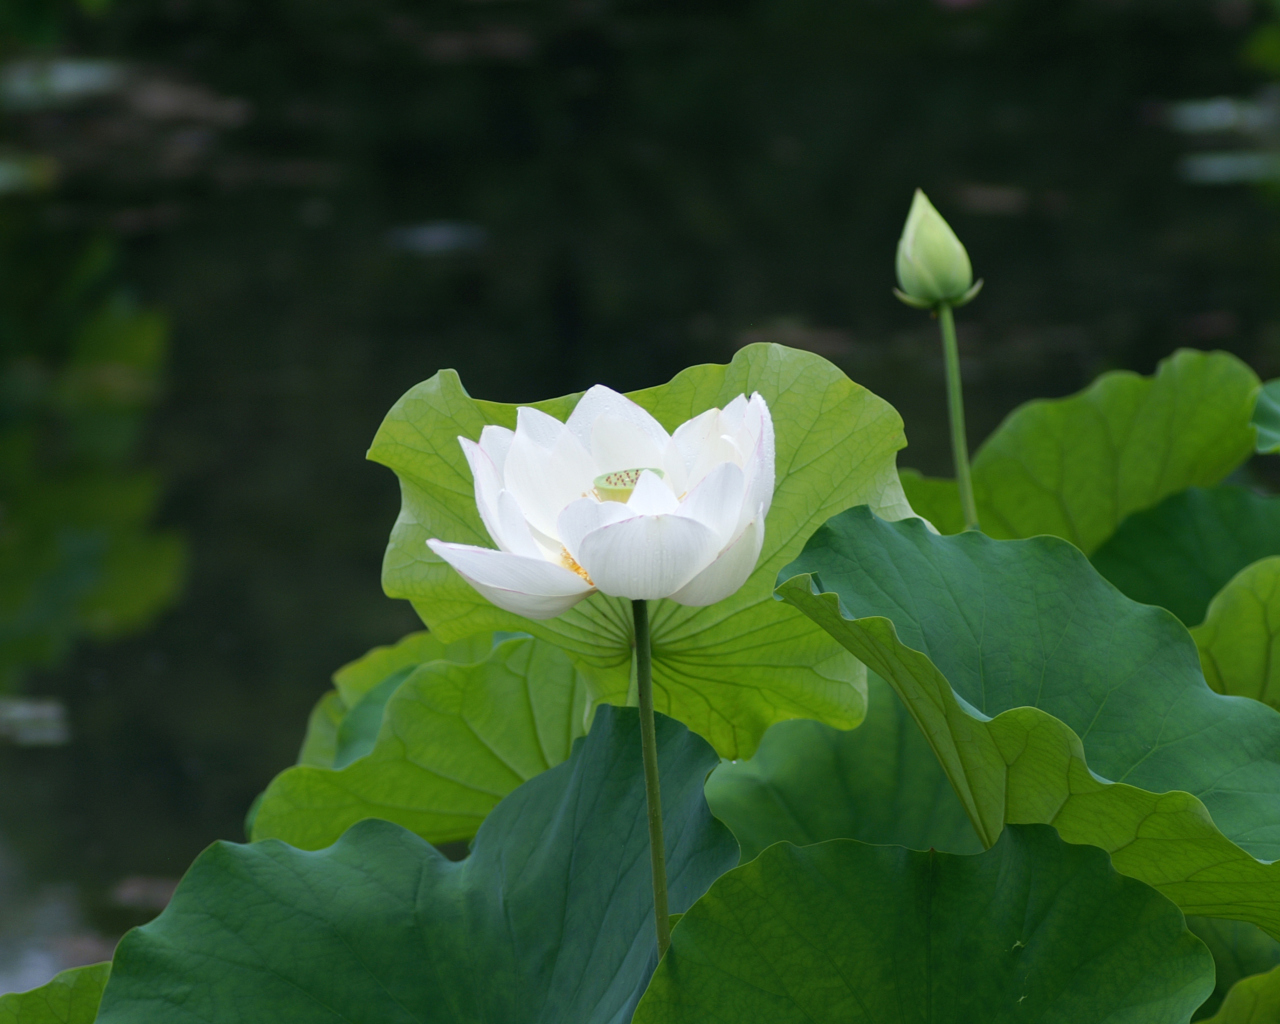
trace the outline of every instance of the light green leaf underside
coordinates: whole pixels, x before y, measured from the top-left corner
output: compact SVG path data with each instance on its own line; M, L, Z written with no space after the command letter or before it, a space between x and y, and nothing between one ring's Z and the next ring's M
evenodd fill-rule
M1280 964L1280 943L1247 922L1195 917L1189 917L1187 923L1191 931L1206 944L1214 958L1216 972L1215 987L1212 996L1201 1006L1192 1019L1200 1020L1211 1016L1219 1010L1228 991L1241 979L1267 971Z
M915 469L903 468L900 472L900 478L906 495L916 514L932 523L943 535L950 535L963 532L966 526L955 481L949 479L925 477Z
M336 770L305 763L281 773L267 788L252 824L252 839L279 838L301 849L316 850L334 843L352 824L366 818L380 818L401 824L434 844L469 839L496 804L521 783L568 758L573 740L584 733L589 701L585 682L568 658L556 647L528 637L509 639L493 647L485 637L486 658L471 665L438 660L413 668L387 700L371 752ZM366 691L366 700L378 693L376 686ZM430 653L423 644L414 653Z
M868 715L859 728L844 732L814 721L787 721L771 726L751 760L723 763L707 781L706 794L713 813L735 833L745 863L775 842L786 841L800 846L843 837L869 843L973 854L983 849L962 805L924 737L888 684L874 673L868 673Z
M1213 962L1204 946L1186 930L1181 913L1150 888L1114 872L1101 850L1063 843L1046 827L1008 828L996 847L975 857L923 852L837 840L803 848L781 843L723 877L685 914L635 1016L635 1024L1008 1024L1033 1021L1078 1024L1182 1024L1213 987Z
M0 1024L92 1024L97 1015L100 1002L111 968L110 963L100 963L61 972L45 985L31 991L0 996Z
M322 767L331 767L337 754L337 732L347 714L347 708L336 690L330 690L319 699L309 715L303 742L298 754L297 763Z
M1252 421L1257 430L1256 449L1259 453L1274 453L1280 450L1280 379L1267 382L1261 389L1253 412Z
M1233 986L1217 1014L1207 1019L1206 1024L1274 1024L1280 1020L1280 966L1266 973L1243 979Z
M508 796L483 823L468 858L451 863L421 839L386 821L362 821L323 852L303 852L278 842L214 845L197 859L160 917L121 940L102 1004L100 1024L238 1024L280 1022L351 1024L625 1024L649 977L656 955L638 714L635 709L604 707L597 713L591 734L575 747L570 761L543 773ZM737 844L707 810L701 788L717 757L707 744L670 719L659 717L657 729L672 911L684 912L738 857Z
M334 672L335 689L321 697L311 714L298 762L324 768L341 767L371 750L381 724L382 712L390 696L415 668L429 661L442 660L465 664L475 663L487 657L493 645L492 634L482 634L447 645L428 631L419 631L408 635L393 645L377 647Z
M1112 853L1118 870L1156 886L1190 914L1248 920L1280 936L1280 865L1267 863L1280 855L1280 715L1263 705L1215 695L1204 683L1193 642L1168 612L1129 601L1099 578L1076 548L1050 537L1003 543L975 533L939 538L918 522L886 523L857 508L834 519L816 534L789 572L808 573L783 582L779 593L810 615L892 685L926 735L984 841L992 843L1005 823L1052 823L1069 842L1096 844Z
M1280 556L1263 558L1239 572L1211 602L1205 622L1191 631L1199 650L1206 681L1219 693L1253 698L1280 710L1280 660L1274 657L1280 644Z
M797 716L820 719L845 728L858 725L864 710L862 667L803 616L771 599L777 570L797 555L810 533L835 512L864 502L889 519L910 515L896 472L895 454L905 443L900 416L891 407L817 356L775 345L751 345L739 351L729 366L707 365L688 368L667 384L630 395L670 429L710 407L722 407L738 395L759 391L770 405L777 441L777 483L759 567L736 595L708 608L687 608L668 601L655 602L651 610L656 706L707 738L724 757L749 756L768 724ZM484 630L521 630L562 646L588 676L597 700L625 701L631 676L632 622L627 603L597 594L561 617L539 623L523 619L490 605L425 546L428 538L492 546L476 510L471 476L457 438L477 438L486 423L515 426L516 406L471 400L452 371L444 371L408 392L387 415L368 456L394 470L401 480L402 506L384 561L383 582L390 596L409 598L428 625L446 641ZM566 419L578 395L535 404L556 417Z
M1171 496L1157 505L1129 516L1112 537L1090 556L1095 569L1133 600L1167 608L1189 627L1203 621L1211 599L1242 569L1261 558L1280 554L1280 497L1260 495L1242 487L1224 485L1210 488L1192 488Z
M1124 370L1104 374L1085 390L1068 398L1030 401L1012 412L980 447L972 463L972 479L982 530L992 537L1010 539L1047 534L1065 538L1088 554L1104 542L1127 516L1183 489L1217 484L1253 452L1256 432L1250 421L1260 384L1252 369L1228 353L1180 350L1162 362L1150 379ZM957 523L959 500L953 483L916 477L904 477L903 485L913 506L945 533Z

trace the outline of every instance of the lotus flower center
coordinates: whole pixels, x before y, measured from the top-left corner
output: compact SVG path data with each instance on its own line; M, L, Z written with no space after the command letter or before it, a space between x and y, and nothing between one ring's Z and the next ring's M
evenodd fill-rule
M641 475L646 470L655 474L661 479L664 475L662 470L647 467L633 469L619 470L596 477L594 481L594 489L599 500L626 503L633 493Z

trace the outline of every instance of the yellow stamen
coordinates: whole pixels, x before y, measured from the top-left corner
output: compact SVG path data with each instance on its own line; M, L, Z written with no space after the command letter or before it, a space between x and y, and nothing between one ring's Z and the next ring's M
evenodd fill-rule
M586 571L570 554L562 545L562 550L560 556L560 562L562 566L577 574L590 585L594 587L595 585Z

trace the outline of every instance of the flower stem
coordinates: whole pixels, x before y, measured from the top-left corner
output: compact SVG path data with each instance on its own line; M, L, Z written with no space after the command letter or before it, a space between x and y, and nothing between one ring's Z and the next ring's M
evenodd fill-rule
M970 471L968 448L966 437L961 377L953 312L950 304L943 302L936 307L941 329L944 350L951 434L956 477L962 508L967 530L979 530L979 524Z
M650 845L656 929L659 958L665 955L670 944L670 930L659 780L652 686L651 645L647 601L635 599L632 603L635 629L637 684Z

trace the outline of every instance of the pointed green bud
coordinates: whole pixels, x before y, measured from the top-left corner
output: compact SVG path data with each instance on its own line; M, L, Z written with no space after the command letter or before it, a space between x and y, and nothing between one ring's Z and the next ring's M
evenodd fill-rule
M972 267L964 246L921 190L917 188L897 250L896 267L901 299L911 305L930 308L941 302L957 305L973 297L970 293L974 288Z

